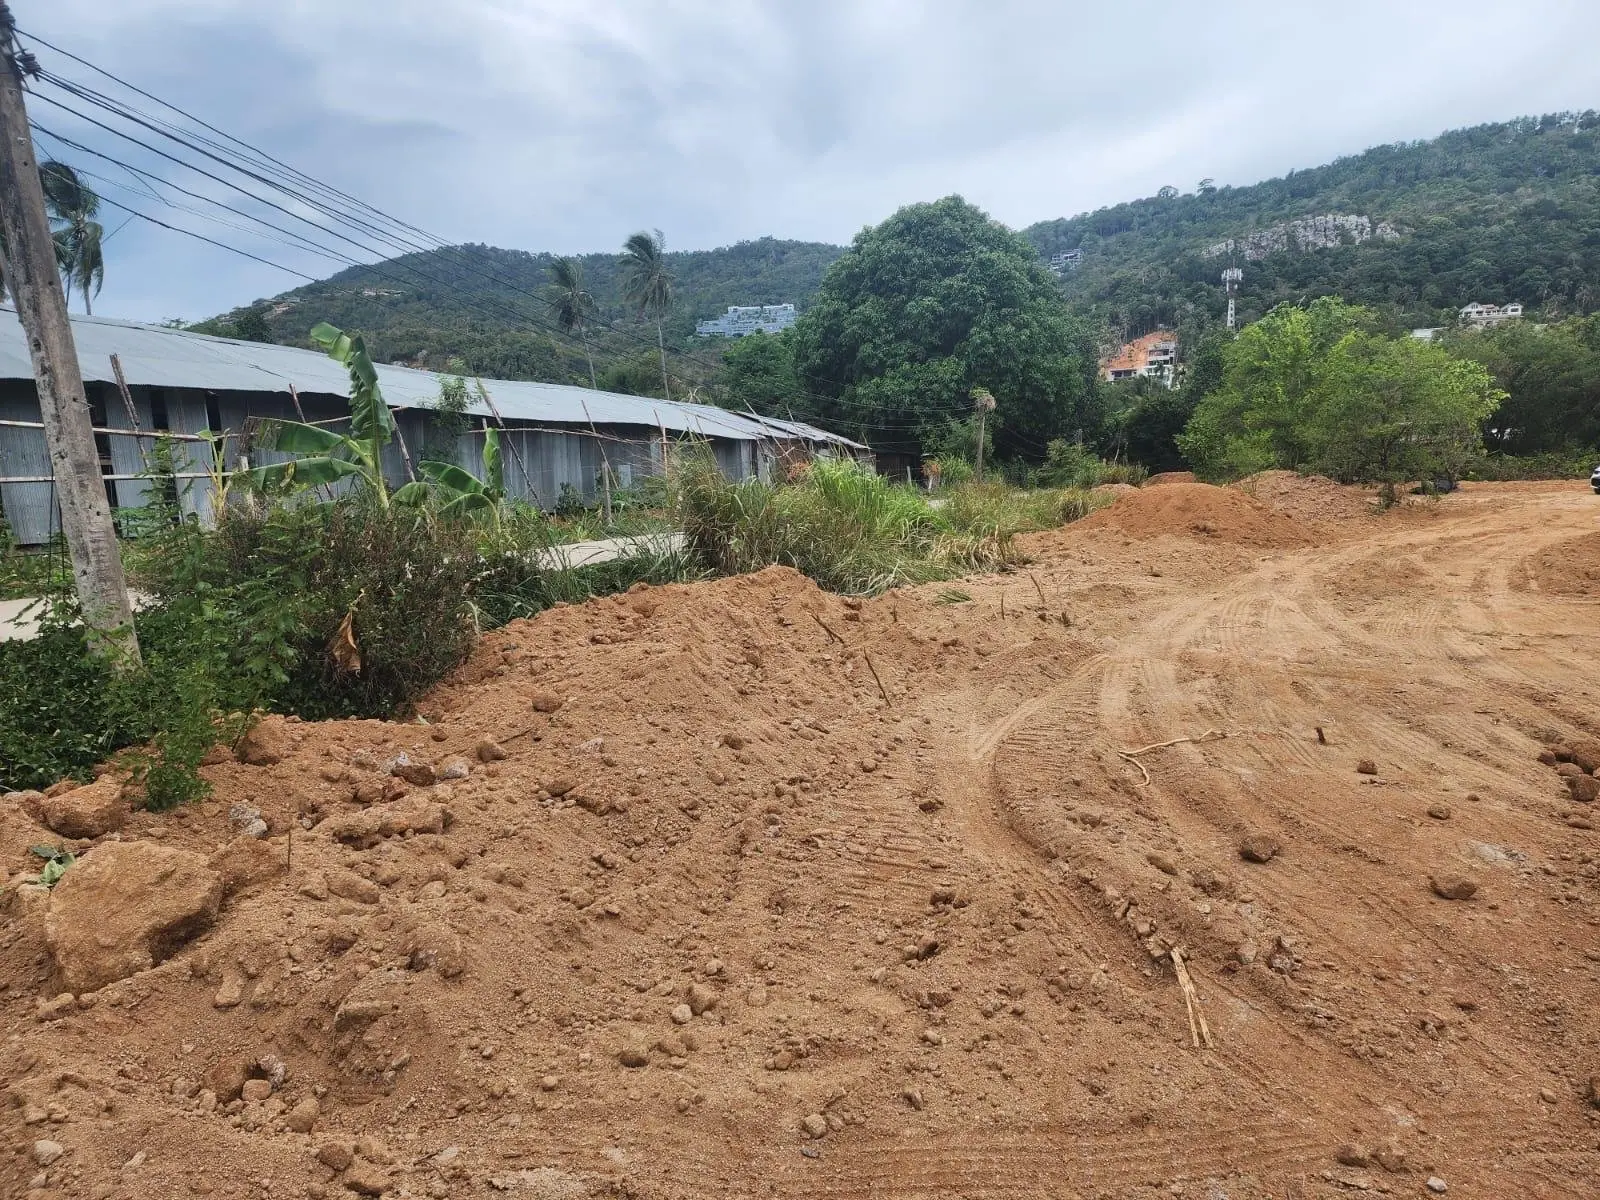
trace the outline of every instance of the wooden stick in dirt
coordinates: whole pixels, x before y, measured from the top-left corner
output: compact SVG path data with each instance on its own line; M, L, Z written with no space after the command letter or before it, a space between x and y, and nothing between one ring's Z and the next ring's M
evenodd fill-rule
M1042 587L1037 578L1032 572L1025 572L1035 587L1040 599L1041 607L1049 607L1043 592Z
M812 613L813 620L825 631L832 640L836 641L842 645L845 644L845 640L833 630L818 616L814 613Z
M863 658L877 685L881 695L887 705L892 705L892 702L870 658L863 650Z
M1214 1049L1214 1043L1200 1005L1198 994L1187 968L1182 951L1174 946L1169 952L1185 1002L1193 1047L1200 1048L1203 1044L1206 1049Z
M1127 751L1118 750L1119 754L1126 758L1144 754L1159 749L1186 743L1199 743L1226 738L1228 735L1223 731L1211 729L1197 736L1184 736Z

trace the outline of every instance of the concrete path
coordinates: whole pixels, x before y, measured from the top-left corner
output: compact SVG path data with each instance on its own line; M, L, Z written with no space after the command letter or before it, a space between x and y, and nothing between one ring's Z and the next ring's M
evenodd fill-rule
M678 533L657 533L572 543L554 547L539 554L540 565L553 571L593 565L646 553L669 553L683 550L684 536ZM0 600L0 641L32 639L38 633L40 606L36 597L13 600ZM135 592L133 599L136 610L149 601Z

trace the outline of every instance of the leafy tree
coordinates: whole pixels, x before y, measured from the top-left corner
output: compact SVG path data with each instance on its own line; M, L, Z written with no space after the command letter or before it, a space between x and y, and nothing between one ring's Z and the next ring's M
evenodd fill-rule
M1176 440L1193 414L1200 392L1191 382L1178 389L1166 388L1159 381L1147 378L1137 378L1110 384L1107 388L1107 431L1102 447L1109 457L1122 458L1142 464L1152 473L1184 469L1185 462Z
M721 381L731 408L741 409L747 406L762 414L783 417L797 409L804 410L803 388L794 366L794 340L791 330L774 335L759 331L730 341L723 351Z
M547 295L547 303L559 327L567 333L577 332L582 343L590 377L591 389L597 389L593 357L588 344L587 328L596 308L594 297L585 287L582 261L571 257L560 257L553 260L549 265L550 283Z
M395 436L394 418L382 396L375 369L360 335L348 335L324 322L311 329L311 338L333 358L347 367L350 380L350 428L348 434L301 422L274 422L266 439L269 449L297 456L283 463L256 468L247 473L251 484L264 491L327 485L344 478L358 481L383 510L389 508L389 495L382 473L381 451Z
M1526 455L1600 447L1600 316L1589 316L1541 326L1528 322L1511 322L1493 329L1460 334L1447 343L1454 351L1485 366L1507 396L1486 424L1485 439L1490 449L1507 454Z
M39 166L47 213L52 224L56 256L67 294L78 288L83 298L86 313L92 313L91 296L98 294L103 283L104 267L102 248L104 233L102 225L94 219L98 214L101 199L70 167L60 162L47 161Z
M664 236L659 229L652 234L643 230L628 237L619 261L622 269L624 297L640 317L652 316L656 324L661 365L663 395L670 400L671 395L662 328L662 323L673 303L673 279L666 261Z
M1184 454L1201 474L1220 476L1247 474L1274 464L1292 467L1308 461L1305 421L1326 355L1344 334L1372 323L1371 312L1325 297L1306 307L1279 305L1258 322L1246 327L1225 351L1222 387L1206 397L1197 407L1188 429L1178 440Z
M1479 424L1491 414L1502 397L1486 369L1474 362L1455 358L1443 348L1415 338L1390 338L1360 331L1349 333L1330 349L1319 367L1317 391L1306 415L1305 438L1317 469L1340 480L1381 482L1391 499L1394 485L1412 479L1457 478L1480 449Z
M1264 469L1309 467L1343 480L1383 483L1388 490L1405 479L1459 474L1478 445L1478 429L1503 397L1482 365L1454 357L1442 346L1411 337L1391 338L1373 329L1371 312L1326 297L1305 308L1280 306L1246 330L1224 352L1223 387L1201 399L1177 443L1198 472L1209 477L1232 477Z
M876 228L859 233L848 252L829 269L816 302L793 329L796 369L812 391L811 415L835 426L856 429L881 448L915 452L922 448L920 430L967 416L971 388L982 385L995 395L994 442L999 454L1042 456L1046 441L1061 434L1097 434L1096 351L1089 327L1068 314L1054 280L1025 241L956 195L936 202L905 207Z
M233 335L241 340L260 343L271 343L273 338L264 307L260 305L255 305L243 311L233 323Z

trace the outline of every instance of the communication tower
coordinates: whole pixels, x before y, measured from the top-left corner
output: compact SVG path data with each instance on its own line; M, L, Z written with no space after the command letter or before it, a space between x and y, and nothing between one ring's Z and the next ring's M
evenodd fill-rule
M1236 290L1243 277L1242 269L1235 266L1231 266L1222 272L1222 280L1227 298L1226 328L1232 333L1236 328Z

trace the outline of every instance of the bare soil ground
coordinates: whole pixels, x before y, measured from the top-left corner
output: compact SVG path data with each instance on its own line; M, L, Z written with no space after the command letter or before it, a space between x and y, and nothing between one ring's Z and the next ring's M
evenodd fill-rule
M1593 578L1600 507L1584 486L1476 486L1435 503L1314 523L1245 495L1176 481L1032 543L1028 569L963 581L966 603L939 585L849 604L786 570L563 607L495 633L424 709L432 724L267 722L244 762L208 767L217 795L189 812L131 815L120 840L185 850L224 869L227 898L207 933L157 948L158 966L67 998L45 931L54 898L8 894L0 975L0 1193L44 1197L870 1197L1325 1198L1371 1192L1422 1197L1435 1176L1457 1197L1593 1198L1600 1175L1600 907L1600 834L1540 751L1600 734L1595 668L1600 632ZM43 831L12 805L0 817L0 855L19 874ZM467 778L406 785L381 770L401 750L416 764L470 760ZM1196 1048L1169 950L1185 954L1213 1046ZM272 827L265 843L229 843L228 808L254 804ZM1443 899L1455 876L1477 885L1470 900Z

